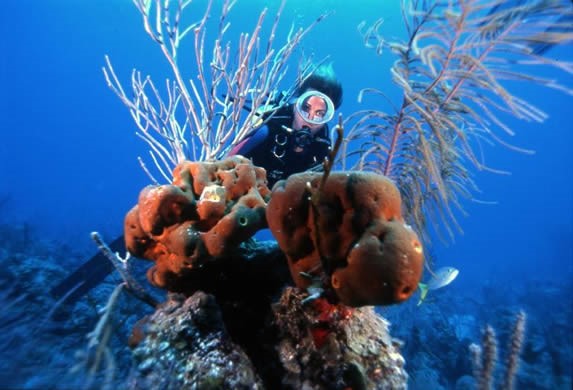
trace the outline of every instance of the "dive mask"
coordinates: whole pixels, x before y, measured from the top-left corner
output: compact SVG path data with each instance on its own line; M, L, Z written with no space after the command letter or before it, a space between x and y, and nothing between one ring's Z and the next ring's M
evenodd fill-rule
M314 125L321 125L327 123L333 118L335 110L332 100L324 94L315 90L309 90L301 95L296 101L295 105L295 109L300 116L308 123Z

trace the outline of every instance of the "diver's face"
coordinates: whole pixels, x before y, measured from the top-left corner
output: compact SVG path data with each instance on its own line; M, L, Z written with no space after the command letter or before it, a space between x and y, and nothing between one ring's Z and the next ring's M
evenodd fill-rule
M295 130L299 130L305 127L309 128L313 134L325 125L323 124L314 124L307 122L307 120L318 121L322 120L325 116L327 111L327 104L324 99L318 96L310 96L302 103L301 111L295 110L293 128Z

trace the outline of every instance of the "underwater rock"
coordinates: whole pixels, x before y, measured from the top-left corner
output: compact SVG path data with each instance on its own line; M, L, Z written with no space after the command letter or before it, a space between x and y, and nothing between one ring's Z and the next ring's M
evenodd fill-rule
M462 376L456 380L455 385L455 390L473 390L477 388L477 384L476 379L468 375L464 375Z
M405 301L415 291L423 271L423 253L422 246L415 232L405 223L401 214L401 200L399 191L391 180L381 175L364 172L337 172L330 174L321 189L322 173L302 173L293 175L275 185L266 212L269 227L287 257L293 279L298 287L307 288L313 284L313 279L327 278L322 287L332 291L338 300L348 306L385 305Z
M429 389L436 390L447 390L440 382L439 372L430 368L422 368L411 373L411 378L408 389L413 390L425 390Z
M404 360L398 349L399 343L391 338L388 332L388 323L376 314L372 307L353 309L348 314L342 305L331 305L331 315L325 318L325 309L322 305L302 304L306 295L296 288L287 288L278 303L273 306L274 321L279 330L279 342L277 346L279 356L285 372L282 381L283 387L297 389L407 389L407 374L404 368Z
M284 291L279 301L272 306L272 313L250 337L261 344L261 348L253 349L246 340L227 330L225 310L212 295L197 292L189 298L174 294L149 317L141 327L141 337L134 351L136 369L130 385L136 388L201 388L234 389L244 388L323 389L406 389L407 378L403 359L396 343L388 334L388 324L370 308L354 309L349 316L348 309L340 305L330 305L329 316L322 306L302 304L307 294L291 286Z
M473 340L477 338L476 330L479 329L475 316L469 315L455 314L447 318L448 325L454 332L458 342L462 342L464 340Z
M129 385L134 388L143 389L176 388L181 389L255 389L263 388L253 366L243 350L232 341L224 326L221 313L213 297L198 291L191 297L186 299L181 295L174 295L149 317L144 327L145 336L133 352L136 363L135 373Z

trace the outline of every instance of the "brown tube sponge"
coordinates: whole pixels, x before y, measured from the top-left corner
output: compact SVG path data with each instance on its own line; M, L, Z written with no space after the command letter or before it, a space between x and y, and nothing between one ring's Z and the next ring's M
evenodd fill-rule
M422 274L423 262L422 246L416 234L403 220L401 213L401 200L398 188L387 178L377 174L362 172L339 172L330 174L323 188L319 189L322 173L303 173L294 175L275 185L266 213L269 227L288 259L292 276L298 287L307 288L318 279L324 280L326 290L334 292L337 299L348 306L381 305L400 302L408 298L415 290Z
M264 169L253 166L251 161L240 156L235 156L225 160L214 162L184 162L175 167L173 185L149 186L141 191L137 205L126 215L124 227L127 248L133 255L154 261L156 265L148 271L148 278L153 285L175 291L187 273L198 268L201 264L227 254L259 230L266 227L265 209L270 193L266 185L266 175Z

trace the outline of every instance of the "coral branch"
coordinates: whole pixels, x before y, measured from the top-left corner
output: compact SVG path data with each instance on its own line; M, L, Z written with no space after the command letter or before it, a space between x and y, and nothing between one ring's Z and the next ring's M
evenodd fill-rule
M99 250L103 253L106 258L111 261L114 266L119 273L124 282L126 289L142 301L153 307L157 307L158 304L156 300L149 295L145 290L131 275L129 269L129 263L130 255L129 251L124 259L117 253L113 253L107 244L103 240L98 232L92 232L91 237L97 245Z
M107 84L129 110L140 132L139 136L149 145L154 163L164 179L169 180L169 173L179 163L187 159L195 161L211 160L221 157L227 149L235 145L252 130L253 118L258 108L269 103L273 91L286 75L287 62L304 37L324 16L320 17L306 28L294 31L283 45L276 49L276 33L284 3L282 0L265 45L261 45L261 33L267 13L264 9L250 34L242 34L234 54L232 48L232 41L226 39L225 34L229 25L227 21L228 14L236 1L226 0L222 3L211 59L205 59L205 47L208 43L207 19L211 16L213 1L208 2L202 17L197 21L185 26L180 23L191 1L133 0L141 15L145 31L160 48L171 69L173 81L166 80L166 93L159 92L149 76L143 77L135 70L131 80L132 95L125 91L107 55L103 69ZM186 75L180 65L183 40L192 32L194 37L192 52L195 58L195 66ZM301 80L309 76L310 69L302 70ZM295 86L289 90L291 95L294 90Z
M521 152L531 152L509 144L496 134L498 129L510 135L514 132L501 117L506 114L528 121L542 122L548 116L532 104L511 92L503 83L508 80L524 82L571 93L570 88L532 73L542 65L573 74L572 64L555 61L541 56L547 47L573 41L573 35L563 23L573 17L573 10L569 1L539 0L507 6L500 0L485 3L476 0L446 2L413 0L401 3L408 36L405 41L394 42L383 39L380 20L368 28L361 27L366 47L375 48L378 55L386 48L398 57L391 71L394 83L403 91L402 103L391 115L378 109L361 111L349 117L350 129L344 143L345 150L354 145L359 151L341 156L344 167L349 157L359 156L353 169L367 169L382 173L395 180L404 198L407 220L422 234L426 235L427 219L430 215L441 215L438 222L450 233L457 224L453 209L460 205L459 197L471 197L476 188L465 166L468 160L476 169L500 172L487 166L480 155L481 142L495 142ZM379 89L369 88L361 93L361 101L365 94L383 96Z
M487 326L483 333L482 344L483 348L475 344L470 344L470 352L472 360L473 374L479 390L489 390L495 388L495 373L498 357L498 350L495 332L491 326ZM526 315L524 311L520 311L517 316L510 337L505 365L505 370L503 376L503 383L500 383L500 389L507 390L512 390L514 386L514 381L519 364L519 357L523 343L525 330Z

